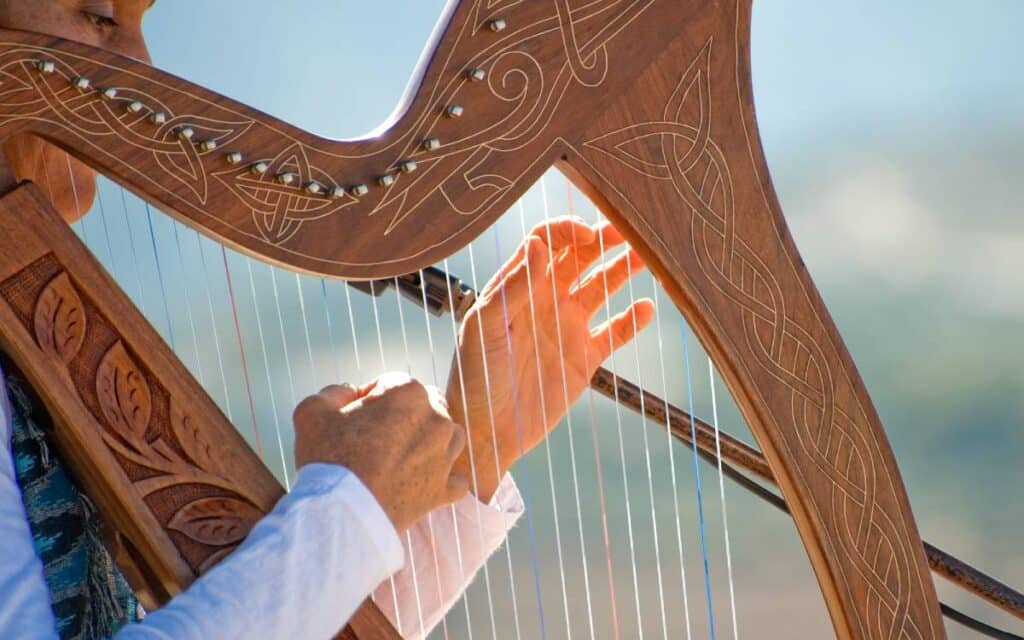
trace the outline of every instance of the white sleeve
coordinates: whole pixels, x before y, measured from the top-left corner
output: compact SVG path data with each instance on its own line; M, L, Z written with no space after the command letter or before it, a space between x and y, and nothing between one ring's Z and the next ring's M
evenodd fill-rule
M15 470L10 448L11 426L11 415L2 371L0 371L0 542L0 625L0 638L16 637L27 640L57 639L55 620L51 608L49 591L45 583L42 564L35 551L20 488L16 481Z
M470 494L453 505L436 510L415 524L403 537L403 544L408 561L403 569L381 584L373 596L377 605L405 638L423 638L434 628L457 600L492 553L496 551L524 511L523 501L511 476L506 474L489 504L485 505Z
M183 640L217 638L275 639L289 637L329 640L344 625L377 584L402 567L404 551L393 525L368 489L346 468L327 464L310 464L301 469L292 490L256 525L239 548L164 607L147 616L142 622L125 628L116 636L116 640Z

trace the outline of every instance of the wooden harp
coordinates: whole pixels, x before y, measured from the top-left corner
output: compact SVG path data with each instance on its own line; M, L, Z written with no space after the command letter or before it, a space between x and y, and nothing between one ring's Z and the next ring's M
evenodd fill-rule
M27 131L52 141L174 218L237 251L297 272L356 281L384 281L438 264L477 238L554 164L629 238L711 357L763 451L761 463L780 488L808 553L838 638L939 638L945 635L926 556L887 437L855 367L798 254L776 199L758 138L750 81L750 0L553 0L542 2L463 0L449 3L409 96L393 123L371 139L328 141L141 63L75 43L28 33L0 31L0 137ZM48 207L32 186L23 186L4 197L0 249L0 342L40 390L58 422L58 441L125 544L122 559L138 588L161 603L229 552L281 494L280 486L203 390L90 255L52 214L24 214ZM374 606L366 605L351 623L359 638L396 637ZM189 525L189 516L207 510L231 525L204 534ZM143 400L129 408L114 399L127 379Z

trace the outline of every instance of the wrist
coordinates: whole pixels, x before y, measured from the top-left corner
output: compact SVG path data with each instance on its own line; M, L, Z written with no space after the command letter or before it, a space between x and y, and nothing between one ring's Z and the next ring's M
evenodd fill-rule
M470 480L470 490L481 502L488 503L496 492L505 473L507 468L501 461L496 459L496 453L493 448L474 446L471 451L469 444L453 465L453 471L462 474Z

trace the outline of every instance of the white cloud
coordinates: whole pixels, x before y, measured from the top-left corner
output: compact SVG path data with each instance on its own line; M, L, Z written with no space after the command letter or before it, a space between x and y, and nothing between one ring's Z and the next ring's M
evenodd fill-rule
M788 219L813 275L824 280L859 286L874 281L897 292L924 288L950 292L953 302L983 307L988 312L1020 314L1024 309L1024 229L994 230L980 218L951 204L927 198L906 172L884 158L864 158L826 176L820 188L803 194L787 207Z

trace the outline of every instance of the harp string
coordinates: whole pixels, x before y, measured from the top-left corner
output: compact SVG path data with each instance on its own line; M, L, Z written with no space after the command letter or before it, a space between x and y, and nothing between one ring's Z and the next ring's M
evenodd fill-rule
M490 376L487 356L482 358L484 385L488 408L488 415L491 434L492 449L495 463L496 480L500 485L502 481L495 423L495 416L491 391ZM503 545L509 574L509 582L513 611L513 616L516 633L516 637L520 638L520 627L518 617L518 606L516 600L512 558L511 541L507 539ZM470 274L472 286L475 291L480 291L475 257L472 242L468 247L468 253L470 264ZM482 354L487 354L483 322L477 322L478 336ZM455 306L451 280L447 278L446 283L449 304L454 310ZM506 342L509 338L509 323L504 323ZM497 638L496 631L492 625L492 635ZM455 319L454 311L450 316Z
M196 363L197 373L201 386L206 387L205 377L200 352L198 337L192 309L192 297L189 293L188 282L188 275L186 271L180 239L179 226L176 221L171 220L179 271L184 292L184 306L192 340L193 351Z
M655 556L655 564L663 637L668 637L668 632L661 561L654 488L645 404L644 396L640 395L640 402L641 430L648 489L650 498L652 525L652 537ZM636 381L639 387L644 388L643 376L641 362L639 332L634 305L636 301L631 264L628 256L626 260L627 278L627 289L629 300L629 311L631 316L634 333L633 347L636 363Z
M177 352L176 342L170 313L170 309L167 300L167 292L164 280L163 270L157 246L156 237L154 230L151 208L148 203L144 202L149 235L154 257L163 308L167 326L169 342L172 350ZM70 156L68 156L69 168L70 170ZM77 200L77 189L75 191ZM72 185L74 181L72 177Z
M611 547L611 541L609 532L603 472L601 463L600 442L598 431L595 401L595 393L592 387L588 385L587 390L587 407L590 418L591 436L594 456L600 521L604 550L604 557L608 581L610 613L614 638L619 639L620 628L617 608ZM574 206L571 183L566 179L566 190L568 210L570 216L574 215ZM591 366L589 343L584 350L584 368L589 371ZM576 272L580 273L580 267L577 256L575 263ZM600 221L600 213L596 219Z
M544 612L539 556L539 550L531 490L527 465L521 465L519 486L525 507L525 514L529 543L534 592L537 606L539 628L542 638L546 638L546 622ZM514 417L520 453L524 452L521 409L516 389L516 400L513 404ZM508 363L513 379L517 379L515 358L514 358L510 331L505 332ZM510 327L510 321L506 291L502 288L501 295L503 315L506 327ZM503 259L497 225L493 229L496 260L500 264ZM521 220L525 218L525 207L521 198L518 207Z
M689 605L681 524L677 475L674 452L675 444L671 429L665 428L665 432L669 463L669 471L671 480L674 521L679 562L686 636L689 640L692 636ZM667 380L665 360L665 350L661 325L661 310L659 300L659 286L655 277L651 274L653 293L652 297L655 308L655 324L659 362L659 366L666 416L670 415L669 408L668 394L669 388Z
M284 358L285 371L288 383L289 397L289 402L288 406L293 408L297 406L298 400L291 358L282 310L277 280L277 269L271 266L265 267L269 273L275 312ZM284 477L290 479L294 478L294 470L287 463L288 458L285 454L285 445L279 434L279 444L281 451L281 458L284 469ZM253 293L254 304L258 304L258 299L254 288ZM246 260L251 272L252 259L247 257ZM286 483L286 486L290 487L290 483Z
M579 484L573 432L571 405L568 392L565 364L565 351L562 339L561 322L557 298L560 294L556 285L555 260L552 246L550 225L547 229L548 240L547 244L548 256L551 267L549 276L552 284L553 305L561 376L563 399L566 409L565 418L568 441L573 493L580 546L581 559L588 624L591 639L594 639L594 624L587 557L580 498ZM550 206L546 181L543 176L540 182L545 224L550 222Z
M425 633L425 625L414 549L410 531L405 531L405 538L407 547L410 551L409 563L414 587L414 596L418 621L419 625L418 630L421 635ZM399 318L403 347L405 354L406 368L408 375L412 378L413 372L408 337L406 329L402 302L395 280L395 300ZM430 526L431 540L433 544L432 522Z
M421 292L423 297L423 315L430 359L433 383L435 387L442 388L436 360L436 354L426 296L426 288L424 287ZM461 536L457 526L453 530L455 540L456 558L460 573L464 576L464 560L462 551ZM439 567L439 560L437 556L437 546L434 532L432 514L428 514L428 524L432 540L432 548L435 564ZM471 638L472 631L471 616L468 597L461 597L468 631ZM456 515L454 505L450 505L447 509L454 523ZM445 638L448 638L447 616L443 617ZM438 582L438 591L441 597L445 598L448 594L442 593L442 585ZM350 299L350 287L344 287L346 298ZM423 271L420 271L421 281L425 281ZM350 316L351 318L351 305L349 305Z
M467 451L470 467L471 481L474 494L478 494L478 482L476 472L476 462L474 448L468 445L472 440L471 434L473 430L479 428L479 425L471 424L463 367L460 358L456 357L452 361L459 379L461 394L461 401L466 424L464 426L467 431ZM490 625L492 636L496 637L495 615L488 564L486 562L482 567L484 576ZM479 499L475 503L477 519L477 529L479 549L485 549L482 522L480 518L481 506ZM454 343L458 346L458 325L454 313L448 314ZM455 299L451 288L451 281L447 280L447 295L450 302ZM444 262L445 273L450 273L447 258Z
M383 340L383 333L381 329L377 297L373 296L371 299L379 352L381 367L381 371L388 371ZM396 584L392 575L388 578L395 614L395 626L401 635L402 630L402 626L401 614L398 599ZM418 584L413 587L418 590Z
M700 545L703 563L705 591L709 622L709 633L712 640L716 638L712 597L710 571L703 508L703 495L699 461L698 447L693 445L693 465L697 502L698 524L699 529ZM691 417L690 421L692 442L697 443L696 426L693 417L695 410L693 388L691 381L688 332L685 322L681 322L682 326L683 348L683 357L686 374L686 387L689 411Z
M236 295L228 264L226 249L221 244L221 253L229 299L239 352L239 356L251 419L253 434L256 447L260 459L266 464L266 457L258 424L250 371L240 324ZM201 252L204 256L202 260L204 274L208 273L206 268L205 255ZM211 300L211 319L215 322ZM202 244L197 231L197 240Z
M613 393L613 401L616 423L616 433L621 474L622 478L629 554L634 602L639 638L643 636L642 614L638 576L632 510L627 469L625 446L623 431L623 420L621 412L621 405L617 387ZM607 249L605 245L603 236L598 236L600 252L599 266L605 297L605 302L603 306L605 314L605 323L610 325L612 317L610 295L606 269L608 265ZM618 370L616 353L613 348L610 355L610 369L617 374ZM609 332L609 345L612 346L612 338Z
M551 452L550 438L544 438L543 448L547 467L549 486L554 516L553 520L563 609L566 627L566 636L571 638L571 621L569 611L562 543L558 513L558 507ZM547 415L546 403L544 395L544 383L539 344L537 339L538 325L533 287L533 276L530 270L530 262L526 260L525 265L531 324L534 348L536 372L538 381L537 396L540 403L540 411L543 421ZM526 238L528 233L525 222L525 213L524 208L520 206L520 224L522 237ZM548 213L546 209L547 203L545 198L544 205L544 215L546 220ZM547 240L550 248L550 233Z
M214 310L205 253L200 235L194 231L194 236L196 240L196 250L200 260L201 276L200 280L203 284L207 307L217 360L217 367L224 396L224 408L230 422L234 422L230 398L219 331L217 325L217 320Z
M271 406L271 412L276 438L282 473L282 477L286 490L290 490L290 481L288 476L286 458L274 389L272 374L267 351L267 345L264 334L261 314L259 308L259 299L256 293L256 287L252 267L252 261L247 257L243 257L246 267L257 331L259 345L266 376L267 390L267 398ZM225 253L225 260L224 264L226 274L230 279L230 269Z
M708 356L709 378L712 409L712 422L714 429L720 499L722 507L722 518L727 574L730 602L730 609L733 628L733 634L734 640L738 640L738 627L735 598L735 592L733 576L731 549L729 534L727 508L724 484L724 479L719 426L714 363Z

